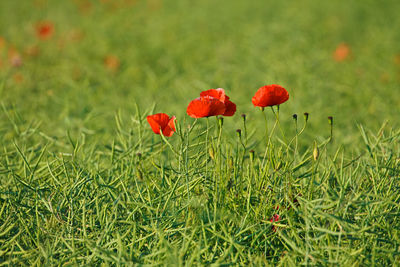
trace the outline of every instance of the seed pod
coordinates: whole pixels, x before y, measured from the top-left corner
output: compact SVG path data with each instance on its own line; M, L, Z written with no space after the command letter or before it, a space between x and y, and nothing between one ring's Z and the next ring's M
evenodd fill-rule
M144 179L143 178L143 174L141 170L139 169L137 169L136 174L137 178L140 180Z
M237 129L236 132L238 137L241 138L241 129Z
M315 141L314 146L313 153L313 157L315 161L319 158L319 151L317 143Z
M309 117L309 113L307 112L304 113L304 118L305 122L307 122Z
M215 156L214 151L214 150L212 146L210 146L209 150L209 154L212 160L214 160L214 154Z
M282 161L279 161L277 165L276 163L275 170L276 171L280 170L281 167L282 169Z
M282 161L279 161L275 168L276 171L280 169L281 169L282 165Z
M229 157L228 164L229 168L232 169L234 165L234 162L232 157Z
M333 123L333 117L331 116L329 116L328 119L330 125L334 124Z
M249 151L250 155L250 160L253 161L254 160L254 156L255 152L254 150L251 150Z

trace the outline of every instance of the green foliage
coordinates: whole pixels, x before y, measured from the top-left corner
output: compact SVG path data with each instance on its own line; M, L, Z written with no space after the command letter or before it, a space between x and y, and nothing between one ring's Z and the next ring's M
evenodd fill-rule
M282 143L276 125L272 128L266 151L250 151L252 140L241 136L232 141L215 122L208 128L196 120L189 128L184 125L177 125L179 129L172 139L160 138L144 127L145 117L138 114L131 118L133 127L117 126L130 124L117 115L116 137L105 146L85 141L85 134L76 139L69 136L61 140L52 139L38 130L31 124L15 124L16 138L3 144L0 166L1 178L1 241L2 261L7 264L132 264L250 264L260 265L268 263L297 264L383 265L397 262L400 256L399 245L399 178L400 132L382 128L376 136L360 127L365 147L351 156L341 148L334 151L329 138L319 145L317 158L311 146L301 154L295 146L303 141L300 135L295 135L290 143ZM278 213L281 219L275 223L270 221L273 215Z

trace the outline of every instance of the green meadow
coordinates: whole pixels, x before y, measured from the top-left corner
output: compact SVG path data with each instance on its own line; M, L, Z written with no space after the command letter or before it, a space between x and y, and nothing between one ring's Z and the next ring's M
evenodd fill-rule
M0 5L0 266L131 266L135 265L200 266L300 266L394 266L400 263L400 18L400 2L396 0L273 1L103 0L1 0ZM222 88L238 107L233 117L192 118L185 113L188 103L210 88ZM290 96L287 102L262 111L250 101L259 87L276 83L286 88ZM145 117L157 112L176 117L176 131L170 138L154 134Z

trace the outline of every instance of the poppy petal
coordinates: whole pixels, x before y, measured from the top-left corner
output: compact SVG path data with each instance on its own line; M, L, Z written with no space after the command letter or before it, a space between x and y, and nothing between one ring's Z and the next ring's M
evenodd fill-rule
M235 114L236 110L236 104L229 100L225 102L225 105L226 109L224 114L222 115L225 116L233 116Z
M200 97L204 97L209 96L217 99L223 102L224 102L230 99L229 98L225 93L225 91L223 88L220 88L216 89L211 89L204 91L200 93Z
M225 110L225 106L224 103L215 98L208 96L204 97L198 98L190 102L187 108L187 114L192 117L195 118L200 118L213 116L220 115L224 114Z
M176 131L174 122L176 118L175 116L174 116L170 118L167 125L166 126L162 131L163 135L167 137L173 136L171 135Z

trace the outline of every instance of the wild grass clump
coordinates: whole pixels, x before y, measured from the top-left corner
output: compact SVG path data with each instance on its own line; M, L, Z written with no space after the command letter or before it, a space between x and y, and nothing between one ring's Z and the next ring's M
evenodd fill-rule
M304 144L299 130L294 136L285 136L294 142L283 143L280 131L271 132L267 151L264 139L259 145L247 132L245 118L243 127L235 133L226 133L221 119L206 122L199 120L177 121L174 139L154 135L145 122L145 116L139 112L128 121L116 114L116 136L105 145L86 141L84 136L68 136L57 140L47 136L32 124L15 122L2 136L17 140L4 142L0 163L1 180L0 237L1 260L3 264L35 264L39 265L72 264L165 264L169 265L248 264L256 265L275 264L290 264L389 265L399 261L399 191L400 132L384 127L375 135L360 126L361 135L365 143L363 148L350 155L341 145L336 149L329 136L322 143Z

